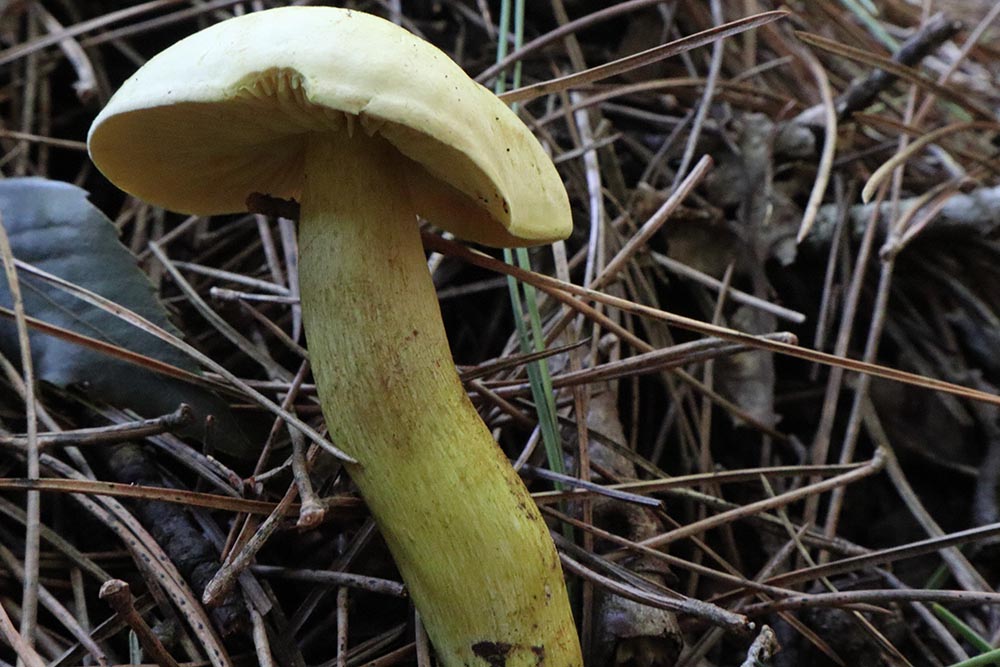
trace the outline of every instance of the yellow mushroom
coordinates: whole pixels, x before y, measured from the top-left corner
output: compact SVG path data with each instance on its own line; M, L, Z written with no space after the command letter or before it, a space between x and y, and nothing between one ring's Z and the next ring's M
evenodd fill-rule
M324 7L290 7L239 16L194 34L157 55L125 82L93 123L88 140L93 162L118 187L146 201L183 213L216 214L242 211L252 192L297 199L301 205L299 240L302 308L313 369L328 428L337 445L358 462L347 467L374 515L444 665L580 667L582 660L557 553L535 504L468 399L456 374L419 235L417 215L466 239L493 246L524 246L565 238L572 228L568 200L555 168L531 133L500 100L474 82L440 50L386 21L360 12Z

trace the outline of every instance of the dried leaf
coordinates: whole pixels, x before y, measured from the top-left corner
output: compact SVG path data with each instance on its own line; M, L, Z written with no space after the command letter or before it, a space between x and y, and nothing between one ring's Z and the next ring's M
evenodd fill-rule
M40 178L14 178L0 181L0 211L16 258L91 290L139 314L162 327L174 330L147 277L136 265L133 255L119 242L114 224L87 200L87 192L72 185ZM206 418L213 416L212 446L237 457L247 452L250 445L226 403L206 389L35 331L30 337L36 377L57 386L82 388L90 398L133 410L146 418L173 412L181 402L189 404L197 420L184 435L204 439ZM164 362L191 372L198 370L194 362L174 348L123 321L21 271L20 278L26 315ZM0 350L11 359L18 359L17 337L13 321L0 321ZM0 288L0 306L11 307L11 295L5 283Z

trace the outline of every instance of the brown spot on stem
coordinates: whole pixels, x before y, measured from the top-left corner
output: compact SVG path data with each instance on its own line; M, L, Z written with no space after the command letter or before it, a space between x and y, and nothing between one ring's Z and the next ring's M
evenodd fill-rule
M526 664L524 658L533 656L535 667L544 667L546 663L546 652L543 645L528 645L489 641L480 641L471 646L472 650L475 655L488 663L492 667L506 667L508 659L513 660L517 665Z
M484 660L492 667L505 667L507 658L513 647L511 644L501 642L481 641L471 645L472 652L478 657Z

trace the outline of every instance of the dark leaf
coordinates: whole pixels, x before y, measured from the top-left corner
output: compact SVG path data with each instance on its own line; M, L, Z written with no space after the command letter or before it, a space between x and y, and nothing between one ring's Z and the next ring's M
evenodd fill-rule
M70 184L38 178L0 179L0 212L16 258L108 298L168 330L175 331L147 276L136 266L134 256L119 242L114 224L89 202L85 191ZM226 403L207 389L153 372L140 366L40 333L32 333L30 338L36 378L61 387L78 387L95 400L131 409L147 418L171 412L182 402L191 405L197 419L184 435L204 439L206 417L213 416L212 445L228 454L243 456L250 446ZM117 318L21 271L19 277L27 315L193 372L199 370L192 360L171 346ZM0 351L16 362L19 358L15 325L7 319L0 321ZM0 306L13 307L6 280L0 281Z

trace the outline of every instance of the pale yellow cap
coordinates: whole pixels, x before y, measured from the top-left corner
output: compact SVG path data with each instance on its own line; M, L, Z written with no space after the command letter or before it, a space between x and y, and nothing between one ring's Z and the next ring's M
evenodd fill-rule
M87 137L91 157L100 170L120 188L145 201L179 212L205 215L245 211L247 195L257 192L283 198L298 198L302 181L303 145L310 133L321 131L361 131L382 136L413 162L404 171L419 215L467 240L498 246L523 246L563 239L572 231L568 197L553 164L531 132L501 100L472 80L442 51L388 21L361 12L327 7L287 7L244 15L202 30L158 54L126 81L95 120ZM388 184L372 183L372 197ZM329 168L349 170L351 164L332 164Z

